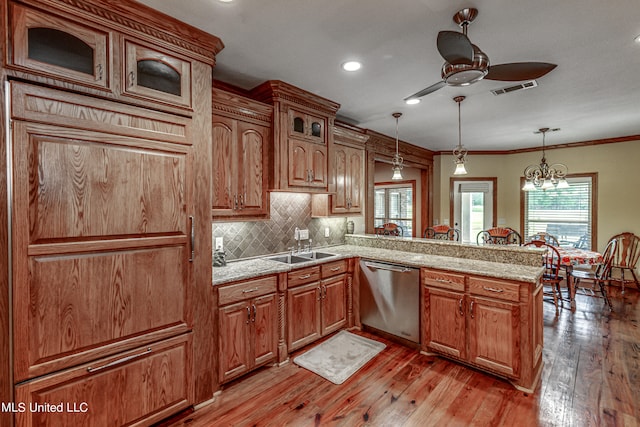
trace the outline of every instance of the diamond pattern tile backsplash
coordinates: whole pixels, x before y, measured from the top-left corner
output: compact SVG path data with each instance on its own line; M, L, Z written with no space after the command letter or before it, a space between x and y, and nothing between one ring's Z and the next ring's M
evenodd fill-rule
M296 227L302 229L309 228L309 238L313 240L313 246L317 247L344 243L347 218L343 217L335 218L311 218L311 195L300 193L283 193L271 192L271 216L269 220L258 221L213 223L213 230L212 237L215 250L215 237L223 237L224 246L227 261L253 257L288 251L290 247L297 246L294 237L294 231ZM330 237L324 237L325 226L330 228ZM309 243L303 240L302 244Z

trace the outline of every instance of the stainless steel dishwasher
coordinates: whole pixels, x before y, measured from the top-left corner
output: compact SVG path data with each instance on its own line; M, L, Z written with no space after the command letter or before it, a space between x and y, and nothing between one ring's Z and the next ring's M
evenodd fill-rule
M419 269L398 264L362 259L360 263L360 318L362 324L408 340L419 344L419 326L420 322L419 309Z

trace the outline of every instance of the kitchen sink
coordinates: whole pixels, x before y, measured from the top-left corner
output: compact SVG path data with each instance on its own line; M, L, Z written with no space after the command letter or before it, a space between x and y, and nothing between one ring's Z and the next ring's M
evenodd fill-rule
M295 255L288 254L265 258L272 261L274 261L289 264L294 264L327 258L337 256L334 254L329 253L314 251L311 252L299 253Z

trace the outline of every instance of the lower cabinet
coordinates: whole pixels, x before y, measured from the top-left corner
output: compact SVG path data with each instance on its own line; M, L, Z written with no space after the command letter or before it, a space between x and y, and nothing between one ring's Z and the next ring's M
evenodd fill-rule
M219 294L219 302L220 306L218 314L219 338L219 381L223 383L250 371L255 368L275 361L277 356L278 340L278 305L276 293L276 277L268 277L220 287ZM247 295L259 295L266 292L265 295L247 298Z
M536 386L542 366L541 353L542 344L541 337L536 332L535 322L541 322L537 305L539 299L532 296L537 291L538 285L427 269L423 269L422 345L424 350L444 355L509 379L517 387L523 390L532 390ZM521 292L529 286L535 289Z
M346 326L347 322L346 276L347 268L347 260L342 260L292 271L288 275L287 306L288 351L293 351Z
M191 405L193 388L191 384L191 332L122 353L117 356L104 358L23 383L15 387L15 401L25 404L24 411L16 412L16 425L26 427L50 425L55 426L87 426L150 425Z

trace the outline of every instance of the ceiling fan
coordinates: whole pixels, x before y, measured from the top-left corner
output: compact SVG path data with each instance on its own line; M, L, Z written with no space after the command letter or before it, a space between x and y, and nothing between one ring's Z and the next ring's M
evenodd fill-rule
M488 56L475 45L471 43L467 35L467 27L478 16L478 10L474 8L466 8L457 12L453 17L453 21L463 29L462 33L455 31L440 31L437 38L437 49L445 61L441 72L442 80L404 99L405 100L416 99L436 91L445 86L466 86L483 79L503 81L519 81L536 79L545 75L555 68L556 64L540 62L527 62L490 65Z

